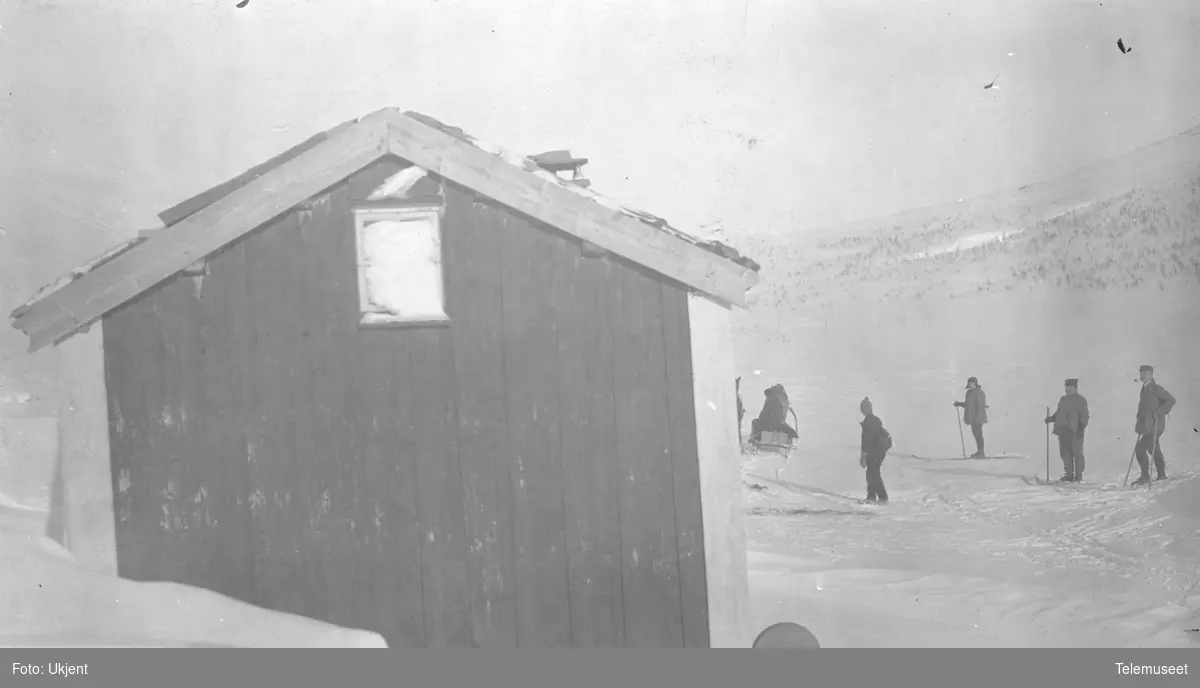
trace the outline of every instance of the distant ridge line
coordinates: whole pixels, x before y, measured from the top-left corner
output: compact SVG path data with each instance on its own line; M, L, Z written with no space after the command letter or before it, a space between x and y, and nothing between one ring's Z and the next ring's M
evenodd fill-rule
M774 240L792 234L817 234L834 231L848 231L860 227L878 225L880 230L889 224L898 224L915 217L947 214L978 205L993 203L1003 204L1005 212L1014 220L1034 214L1034 207L1021 207L1020 198L1057 184L1062 184L1073 178L1085 176L1119 161L1131 161L1146 155L1156 149L1167 147L1171 154L1167 163L1151 168L1159 173L1190 164L1200 167L1200 156L1182 157L1178 149L1167 145L1189 137L1200 137L1200 125L1170 136L1115 155L1101 158L1072 169L1057 176L958 200L944 201L897 211L839 223L828 223L798 227L790 232L777 231L747 232L733 238ZM1097 189L1093 203L1122 194L1138 186L1140 178L1131 172L1128 183L1117 189ZM1042 212L1052 212L1049 216L1036 218L1040 221L1064 214L1071 210L1046 207ZM1144 174L1147 170L1136 170ZM1019 208L1025 212L1015 212Z

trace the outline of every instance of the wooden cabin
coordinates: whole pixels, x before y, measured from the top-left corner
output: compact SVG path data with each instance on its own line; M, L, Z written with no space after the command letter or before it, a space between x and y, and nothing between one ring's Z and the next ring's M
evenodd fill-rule
M83 564L131 579L172 581L204 587L260 606L381 633L393 647L749 647L747 579L729 317L757 281L757 265L724 246L699 242L654 217L596 195L575 174L581 161L561 152L533 159L505 152L420 114L385 109L331 129L232 180L160 213L164 228L144 232L68 275L11 315L35 350L56 344L63 360L59 537Z

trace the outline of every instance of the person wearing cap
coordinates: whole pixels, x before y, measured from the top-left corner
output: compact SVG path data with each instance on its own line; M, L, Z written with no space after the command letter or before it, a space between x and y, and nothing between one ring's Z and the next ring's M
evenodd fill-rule
M1089 412L1086 398L1078 394L1078 379L1065 379L1065 395L1061 397L1055 412L1044 419L1046 424L1054 423L1053 433L1058 437L1061 457L1064 467L1064 475L1060 478L1060 482L1081 482L1085 466L1085 462L1083 446L1085 430L1089 421Z
M987 423L986 402L986 396L984 390L979 386L977 378L972 376L967 381L965 400L961 402L955 401L953 406L964 408L962 423L970 426L977 446L977 451L971 458L985 458L985 443L983 433L983 425Z
M867 492L866 503L887 504L888 495L881 476L881 465L890 446L890 437L883 426L880 418L874 415L872 402L865 396L860 405L860 410L864 417L860 424L862 428L861 437L860 466L866 469Z
M1142 475L1132 484L1141 485L1151 481L1149 466L1152 454L1158 480L1166 479L1165 459L1161 447L1161 437L1165 429L1166 419L1176 402L1175 398L1154 380L1154 367L1147 365L1142 365L1139 370L1142 385L1136 419L1135 431L1138 435L1135 453Z

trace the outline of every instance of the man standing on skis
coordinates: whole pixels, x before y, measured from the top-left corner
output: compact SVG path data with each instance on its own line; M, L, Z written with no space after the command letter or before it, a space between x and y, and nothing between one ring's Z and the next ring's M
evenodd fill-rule
M1053 433L1059 438L1060 454L1064 467L1064 475L1060 478L1060 482L1081 482L1085 465L1083 445L1085 430L1089 421L1089 413L1087 401L1083 396L1078 394L1078 379L1067 379L1064 384L1066 394L1061 397L1056 411L1045 419L1046 424L1054 423Z
M977 446L977 451L971 458L979 459L986 458L983 431L983 425L987 423L986 402L986 396L984 391L979 385L976 377L970 377L967 382L965 401L961 402L955 401L953 406L964 408L963 423L970 426Z
M1149 468L1151 454L1157 473L1157 480L1166 479L1165 460L1161 447L1161 437L1165 429L1166 419L1176 402L1175 398L1154 380L1153 366L1142 365L1139 370L1142 385L1137 413L1135 431L1138 435L1135 453L1142 475L1132 484L1141 485L1149 483L1151 479Z

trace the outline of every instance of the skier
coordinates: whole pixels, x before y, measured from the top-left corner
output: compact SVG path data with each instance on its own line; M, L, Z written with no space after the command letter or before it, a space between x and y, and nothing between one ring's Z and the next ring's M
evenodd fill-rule
M797 431L787 424L786 417L790 404L787 394L781 384L776 384L764 391L766 399L758 418L752 421L752 441L758 441L764 431L786 433L791 441L798 437Z
M1166 419L1176 402L1175 398L1154 380L1154 367L1147 365L1142 365L1139 370L1142 385L1137 413L1135 432L1139 434L1135 452L1142 475L1132 484L1137 485L1147 484L1151 481L1149 466L1151 453L1157 472L1157 480L1166 479L1165 460L1161 447L1161 437L1165 429Z
M860 410L863 415L861 439L860 466L866 469L867 492L866 503L886 504L888 500L887 492L881 476L881 465L891 447L891 437L879 418L873 414L873 405L867 396L860 402Z
M1064 381L1065 395L1061 397L1055 412L1044 419L1046 424L1054 423L1053 433L1059 438L1060 454L1064 467L1064 475L1060 478L1060 482L1081 482L1085 466L1084 450L1083 450L1085 430L1089 420L1089 411L1086 398L1078 394L1078 379L1068 379Z
M962 403L957 401L952 404L956 407L964 408L963 423L970 426L977 446L977 451L971 458L979 459L986 458L984 444L983 425L987 423L986 404L986 396L984 390L979 385L976 377L970 377L967 382L965 399Z

